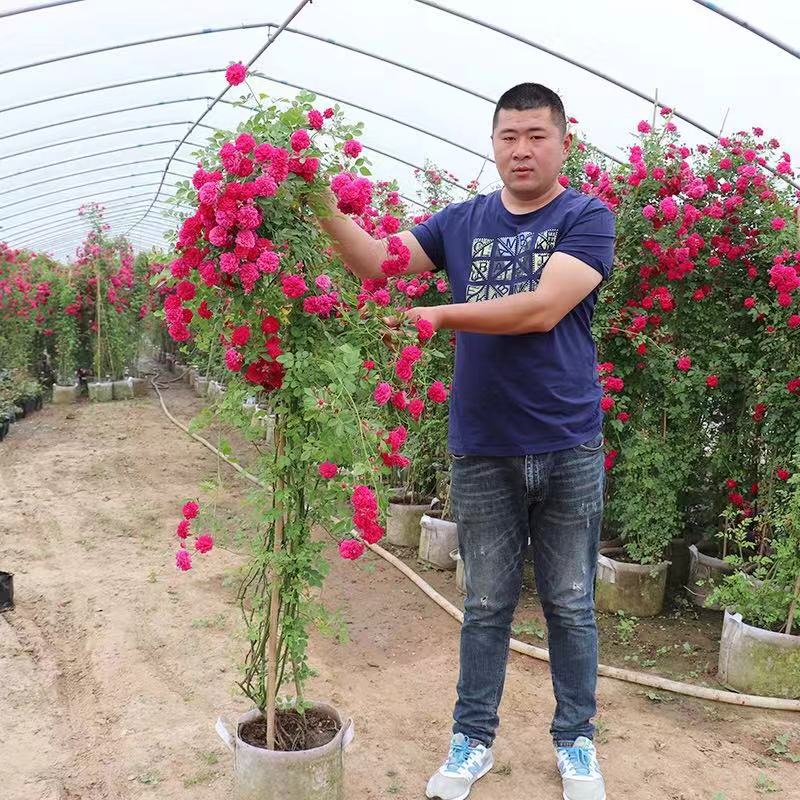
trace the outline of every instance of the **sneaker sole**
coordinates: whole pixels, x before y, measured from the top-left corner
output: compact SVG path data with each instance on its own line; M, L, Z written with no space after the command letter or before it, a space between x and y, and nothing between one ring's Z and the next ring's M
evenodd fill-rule
M493 757L491 762L486 766L483 769L476 777L473 782L464 794L460 795L452 800L467 800L472 788L477 781L484 776L493 768L494 764ZM435 795L429 794L426 789L426 797L430 800L441 800L440 795Z

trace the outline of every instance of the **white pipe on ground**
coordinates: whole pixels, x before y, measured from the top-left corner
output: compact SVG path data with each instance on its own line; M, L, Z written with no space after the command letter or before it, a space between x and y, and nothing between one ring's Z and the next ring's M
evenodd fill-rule
M800 700L796 700L743 694L685 683L650 674L599 664L598 675L608 678L704 700L762 709L800 712ZM395 567L407 577L433 601L459 622L463 622L463 612L438 592L401 560L378 545L366 544L369 549ZM259 479L228 458L204 438L191 432L172 415L167 408L154 378L151 382L158 395L162 408L167 417L179 428L206 447L256 485L264 486ZM512 651L549 663L549 654L546 649L537 647L512 638L510 644Z

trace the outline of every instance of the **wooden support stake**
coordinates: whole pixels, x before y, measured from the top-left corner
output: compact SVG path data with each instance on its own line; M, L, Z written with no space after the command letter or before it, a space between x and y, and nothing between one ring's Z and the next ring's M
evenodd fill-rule
M274 751L275 739L275 717L276 713L278 620L280 597L280 578L274 568L272 574L268 647L267 721L267 748ZM282 550L284 529L284 517L283 510L279 508L280 513L275 523L275 531L273 547L273 553L277 555ZM283 433L276 421L276 451L278 460L283 456L284 448ZM276 490L280 493L283 488L282 480L279 476L276 485ZM273 507L277 507L277 499L273 497Z

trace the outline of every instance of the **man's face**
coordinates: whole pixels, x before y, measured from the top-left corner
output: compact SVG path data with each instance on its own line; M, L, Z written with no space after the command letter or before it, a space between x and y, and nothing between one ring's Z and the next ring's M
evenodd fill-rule
M537 197L550 188L559 175L572 141L572 134L563 134L553 119L550 109L546 107L524 111L500 109L492 138L496 166L505 186L515 195L523 199Z

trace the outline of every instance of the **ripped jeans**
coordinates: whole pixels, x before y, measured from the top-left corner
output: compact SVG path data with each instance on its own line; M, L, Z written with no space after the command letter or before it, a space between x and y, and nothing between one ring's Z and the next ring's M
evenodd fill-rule
M529 537L532 545L536 585L547 623L552 677L556 707L550 732L556 744L571 745L578 736L593 737L598 650L594 606L594 583L603 504L604 462L602 435L569 450L519 457L452 456L452 500L465 572L467 594L461 635L458 698L454 713L454 731L492 746L499 720L498 711L504 684L512 619L520 596L524 559Z

